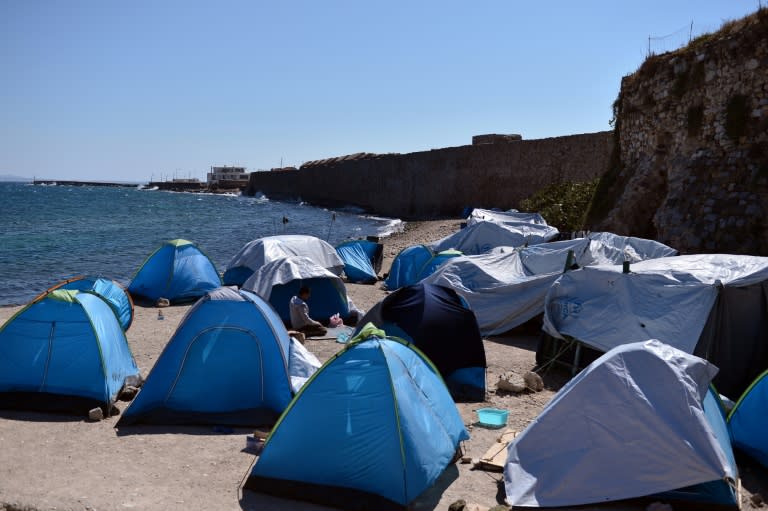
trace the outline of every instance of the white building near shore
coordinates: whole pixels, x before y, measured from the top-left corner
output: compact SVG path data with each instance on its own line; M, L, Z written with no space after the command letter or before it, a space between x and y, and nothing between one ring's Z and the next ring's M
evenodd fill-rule
M245 167L229 166L211 166L211 170L207 175L207 182L209 187L243 187L247 186L249 179L249 175Z

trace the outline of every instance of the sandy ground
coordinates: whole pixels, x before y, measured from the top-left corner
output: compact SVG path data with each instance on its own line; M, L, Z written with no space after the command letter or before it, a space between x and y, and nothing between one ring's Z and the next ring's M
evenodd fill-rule
M0 410L0 510L120 510L131 509L174 510L196 509L225 510L249 510L326 509L301 502L278 499L241 489L242 482L256 458L246 447L246 435L252 431L243 429L224 434L211 427L158 427L138 426L119 431L114 428L118 416L94 423L79 417ZM537 393L508 394L490 393L486 403L461 403L457 405L472 438L462 446L467 457L478 458L495 442L501 431L477 427L475 409L488 406L510 410L508 426L520 432L532 421L570 375L557 369L544 374L545 390ZM414 502L411 508L421 510L444 509L460 498L484 510L503 502L502 474L473 469L472 464L451 464L437 483ZM146 377L189 306L175 306L163 309L164 320L158 320L158 308L136 306L134 322L127 335L137 363ZM488 365L489 390L494 388L500 374L513 370L520 374L533 368L540 326L533 323L499 336L484 340ZM459 229L460 219L406 224L405 231L385 240L384 272L402 247L436 240ZM757 500L768 491L768 474L764 468L739 457L743 488L741 509L758 509ZM379 285L349 285L348 292L357 307L366 310L387 294ZM323 362L343 346L334 341L309 339L307 345ZM577 509L645 510L654 501L640 500ZM20 308L0 308L0 324ZM118 402L118 407L124 410L128 403Z

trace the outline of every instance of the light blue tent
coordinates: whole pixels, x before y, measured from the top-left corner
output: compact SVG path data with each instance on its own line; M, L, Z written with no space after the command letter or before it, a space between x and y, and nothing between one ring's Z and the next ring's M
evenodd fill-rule
M382 256L383 245L367 240L352 240L344 242L337 246L336 250L338 254L344 262L344 272L350 282L357 283L373 283L378 280L377 273L380 268Z
M103 278L89 277L83 277L81 276L64 281L52 287L45 292L47 293L56 289L63 289L84 291L88 291L96 294L102 298L111 307L118 319L124 331L128 330L132 322L133 316L133 303L127 290L115 281Z
M423 354L411 345L385 336L371 325L324 365L304 386L280 419L267 441L245 484L246 489L312 501L336 507L366 509L386 507L403 508L434 483L454 457L459 441L468 439L461 417L436 369Z
M393 260L389 274L384 283L386 288L393 291L401 287L412 285L429 276L439 267L449 259L463 254L457 250L447 250L435 253L425 245L416 245L403 249Z
M749 386L728 415L728 426L734 446L748 454L768 468L768 415L768 371L765 371Z
M154 301L160 298L165 298L173 302L191 301L220 286L221 280L214 265L206 255L191 241L180 239L167 241L149 256L137 272L129 286L129 293Z
M97 406L103 406L108 410L125 384L139 385L140 377L124 333L110 306L96 294L72 290L55 290L33 301L6 322L0 330L0 407L59 410L85 412Z
M293 397L288 371L288 360L291 341L277 314L263 299L249 292L223 287L206 294L189 310L155 364L140 392L122 416L118 425L138 423L173 424L220 424L250 426L274 423Z

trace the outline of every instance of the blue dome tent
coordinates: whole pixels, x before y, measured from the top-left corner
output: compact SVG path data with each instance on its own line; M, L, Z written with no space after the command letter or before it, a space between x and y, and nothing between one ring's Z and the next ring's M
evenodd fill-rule
M378 279L377 273L380 271L383 254L383 245L379 243L361 239L362 240L352 240L344 242L336 247L336 251L344 262L344 272L350 282L357 283L375 283Z
M483 342L474 312L469 309L461 297L451 288L422 282L401 288L390 294L372 308L360 321L360 326L371 322L391 336L400 337L414 343L436 366L454 397L481 401L485 399L486 385L486 360Z
M115 281L102 278L79 276L59 283L40 295L41 297L50 292L57 289L88 291L98 295L107 302L114 312L118 319L124 331L128 330L132 322L133 316L133 303L129 293L126 289Z
M349 509L404 508L434 483L454 457L460 441L469 438L457 409L437 371L425 356L412 345L388 337L370 324L340 352L328 361L305 385L279 420L244 485L247 489Z
M765 466L768 467L768 429L768 371L764 371L746 390L728 415L728 426L734 447L745 452Z
M404 249L393 260L389 274L384 283L387 289L393 290L416 283L432 274L439 267L449 259L463 254L457 250L447 250L435 253L425 245L415 245Z
M207 292L221 286L221 280L214 265L206 255L191 241L180 239L167 241L149 256L137 272L129 286L129 293L154 301L160 298L165 298L173 302L192 301L202 296Z
M9 408L56 410L60 411L85 412L97 406L104 407L108 413L124 385L139 385L140 375L121 326L109 305L100 297L92 293L59 289L40 297L23 308L0 328L0 407Z
M119 426L137 423L172 424L222 424L242 426L255 426L274 423L293 397L288 370L288 363L291 340L275 311L261 298L249 292L223 287L208 293L189 310L147 377L145 385L120 419Z

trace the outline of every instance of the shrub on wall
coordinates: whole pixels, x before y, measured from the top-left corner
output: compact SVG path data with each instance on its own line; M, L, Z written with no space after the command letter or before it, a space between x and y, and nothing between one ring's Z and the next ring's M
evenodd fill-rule
M520 209L524 211L538 212L552 225L565 232L583 230L584 216L591 202L597 186L599 178L588 182L582 183L564 182L554 183L540 190L530 197L520 202Z

